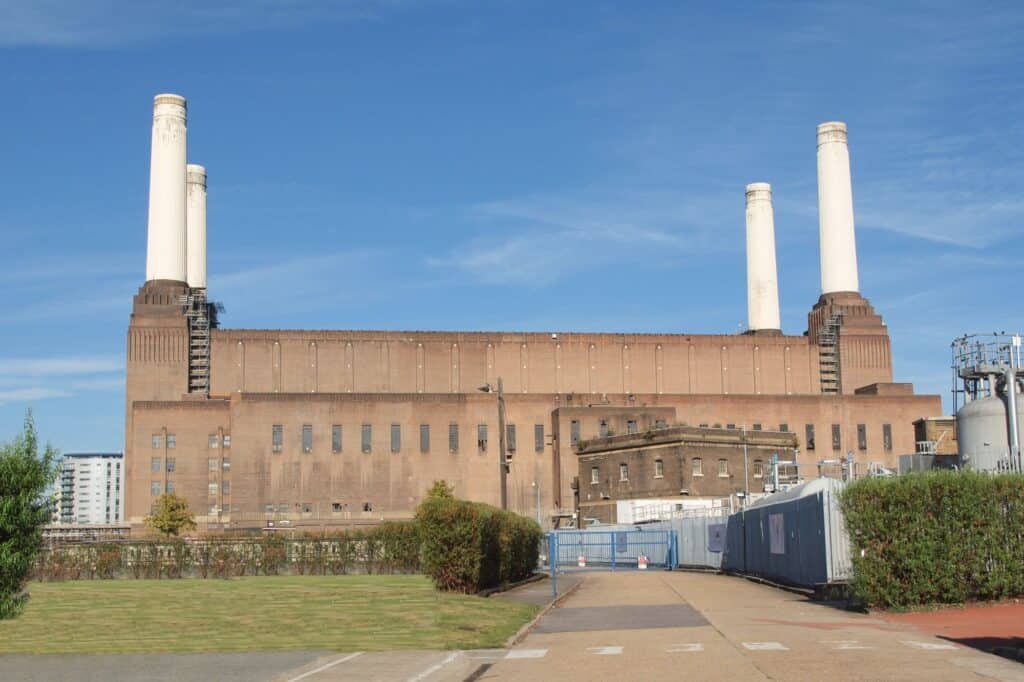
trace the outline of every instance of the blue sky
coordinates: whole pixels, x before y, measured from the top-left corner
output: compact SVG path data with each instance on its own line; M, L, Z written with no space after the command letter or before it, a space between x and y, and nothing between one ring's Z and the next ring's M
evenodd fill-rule
M27 407L34 409L42 434L63 450L122 449L124 341L131 296L144 279L151 100L160 91L189 97L189 159L209 168L209 292L226 305L225 327L548 330L733 333L745 323L744 185L757 180L773 183L784 331L801 334L819 289L814 125L835 118L849 123L862 290L890 325L897 378L949 399L949 342L960 333L1023 328L1020 271L1024 247L1024 6L1017 2L770 2L742 3L489 1L345 0L209 0L205 2L0 0L0 226L6 266L1 272L0 440L15 436Z

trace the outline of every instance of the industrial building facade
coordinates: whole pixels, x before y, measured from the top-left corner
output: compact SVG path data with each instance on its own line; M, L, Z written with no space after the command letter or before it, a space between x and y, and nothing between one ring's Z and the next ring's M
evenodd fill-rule
M853 235L848 166L844 125L819 126L819 185L841 191L822 191L822 295L809 313L807 333L790 336L780 332L770 191L762 182L747 188L747 216L750 331L736 335L220 329L206 299L205 244L205 170L185 164L185 99L161 94L155 101L146 282L135 297L127 338L126 455L127 521L140 524L156 496L170 489L185 497L206 527L250 527L281 519L320 525L409 516L434 480L446 479L461 496L495 504L499 497L497 396L478 390L503 379L510 467L507 499L512 510L546 516L571 507L577 441L645 425L737 426L794 433L809 477L817 460L852 453L857 460L895 465L899 453L914 451L914 419L941 414L939 396L917 396L910 385L893 382L888 332L880 317L858 292Z

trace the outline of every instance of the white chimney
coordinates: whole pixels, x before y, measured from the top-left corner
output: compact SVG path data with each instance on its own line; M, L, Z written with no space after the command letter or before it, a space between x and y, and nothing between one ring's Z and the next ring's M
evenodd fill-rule
M202 165L188 164L186 173L187 197L187 280L189 287L203 289L207 288L207 203L206 170Z
M826 122L817 126L817 150L821 281L823 294L839 292L859 292L858 270L855 237L850 166L846 124L841 122Z
M767 183L753 183L746 186L746 227L748 306L748 327L750 331L781 330L771 186Z
M146 248L146 281L163 279L185 282L185 98L180 95L157 95L153 100L153 142L150 153L149 168L149 236Z

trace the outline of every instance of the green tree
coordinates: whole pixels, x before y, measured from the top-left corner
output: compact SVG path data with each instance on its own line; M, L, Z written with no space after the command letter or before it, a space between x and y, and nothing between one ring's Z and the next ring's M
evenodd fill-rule
M184 530L194 530L196 526L194 516L189 509L187 501L183 498L173 493L167 493L157 499L154 512L145 518L145 523L147 527L166 536L176 536Z
M427 499L454 499L454 492L452 487L445 480L435 480L431 487L427 493Z
M11 443L0 446L0 619L13 618L21 612L28 598L26 587L28 576L41 546L42 528L49 520L52 509L52 500L46 494L47 488L55 481L58 469L58 452L47 444L40 455L36 429L30 410L26 415L22 433Z

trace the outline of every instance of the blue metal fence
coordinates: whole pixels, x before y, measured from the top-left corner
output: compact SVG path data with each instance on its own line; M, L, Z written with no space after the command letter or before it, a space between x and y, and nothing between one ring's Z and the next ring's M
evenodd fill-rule
M553 531L548 534L548 553L547 558L552 577L553 594L557 594L556 580L557 572L595 570L642 570L646 567L669 569L676 565L677 531L669 530L566 530Z

